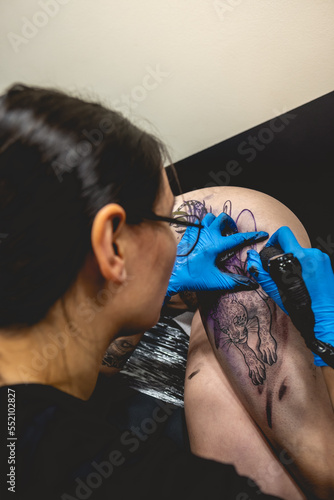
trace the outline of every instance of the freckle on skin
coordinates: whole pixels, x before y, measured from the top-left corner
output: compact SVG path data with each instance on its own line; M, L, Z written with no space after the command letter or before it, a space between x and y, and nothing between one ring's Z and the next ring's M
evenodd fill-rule
M193 372L188 376L188 380L189 380L194 377L194 376L200 372L200 369L197 370Z
M287 385L285 385L285 380L284 380L281 385L279 390L279 394L278 395L280 401L284 396L287 390Z

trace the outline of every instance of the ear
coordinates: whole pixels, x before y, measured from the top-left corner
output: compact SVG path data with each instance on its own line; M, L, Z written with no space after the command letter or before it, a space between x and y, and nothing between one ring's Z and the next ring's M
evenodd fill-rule
M92 247L102 275L108 280L116 284L123 284L127 276L125 266L124 257L119 244L119 241L123 232L126 219L126 214L124 210L120 205L112 203L104 206L96 215L92 226L91 237Z

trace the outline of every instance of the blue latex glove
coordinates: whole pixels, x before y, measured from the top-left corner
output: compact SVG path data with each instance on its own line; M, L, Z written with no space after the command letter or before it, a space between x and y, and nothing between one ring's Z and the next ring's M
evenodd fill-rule
M261 260L260 255L254 250L248 250L247 255L247 270L256 280L261 286L268 296L272 298L287 315L288 313L284 307L277 287L275 283L268 272L264 270ZM269 240L266 246L269 246Z
M334 345L334 275L329 256L318 249L306 249L301 247L291 230L285 226L277 230L268 241L266 246L280 246L284 253L292 253L300 262L302 269L302 277L311 299L311 306L315 320L314 333L316 338L321 341ZM274 282L268 273L263 268L258 253L252 250L248 252L248 261L247 268L250 273L258 282L267 294L275 300L280 307L284 309L278 290ZM314 363L318 366L325 366L326 364L320 357L314 354Z
M234 274L221 272L215 264L216 257L222 253L227 252L229 256L243 247L268 238L268 233L262 232L238 233L227 236L222 236L222 230L227 226L231 227L231 233L236 230L235 222L226 213L222 213L217 217L210 213L204 217L201 223L204 227L201 229L199 239L194 249L189 255L181 257L177 257L174 266L167 291L166 298L185 290L201 291L204 290L250 290L258 287L257 283L247 277ZM185 232L178 246L177 254L185 253L185 249L190 248L196 240L198 232L198 228L188 227Z

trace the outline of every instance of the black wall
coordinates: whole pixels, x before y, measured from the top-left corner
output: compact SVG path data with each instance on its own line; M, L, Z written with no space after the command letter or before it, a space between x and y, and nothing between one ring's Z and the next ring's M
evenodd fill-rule
M290 208L303 223L312 241L312 245L319 248L329 254L334 263L334 227L332 214L334 178L333 172L334 154L334 91L319 98L260 125L178 162L175 165L183 192L191 191L211 184L241 186L261 191L274 197Z

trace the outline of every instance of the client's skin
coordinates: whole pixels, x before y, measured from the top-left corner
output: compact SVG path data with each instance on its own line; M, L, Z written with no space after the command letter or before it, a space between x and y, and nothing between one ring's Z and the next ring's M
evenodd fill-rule
M116 204L107 204L95 216L91 234L94 255L88 255L75 283L53 306L44 320L29 328L9 328L0 330L0 385L27 383L48 384L83 400L89 399L95 387L102 361L109 345L115 340L128 337L139 341L141 335L158 321L176 254L176 242L174 234L168 223L148 221L136 226L126 225L126 215L122 207ZM154 207L157 214L171 216L174 200L166 175L163 169L163 188ZM60 346L53 357L47 356L47 347L51 344ZM101 289L107 293L101 295Z
M314 366L312 355L289 319L272 300L258 290L231 294L205 292L197 295L201 314L196 313L192 325L185 383L185 410L192 451L200 456L234 464L239 473L249 476L266 492L291 500L305 499L309 491L301 477L308 477L311 484L310 490L321 498L329 498L331 470L334 460L334 426L333 411L321 368ZM208 210L217 215L224 210L237 222L239 232L265 229L271 236L281 225L289 225L302 246L309 247L310 243L304 227L289 209L269 196L251 190L233 187L217 187L190 192L177 199L174 209L203 216ZM241 273L245 270L246 249L225 263L225 270ZM264 246L264 242L256 245L258 252ZM175 296L174 304L180 306L180 300ZM185 299L189 304L189 294Z

